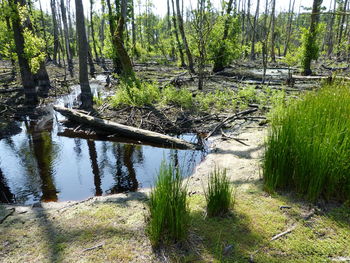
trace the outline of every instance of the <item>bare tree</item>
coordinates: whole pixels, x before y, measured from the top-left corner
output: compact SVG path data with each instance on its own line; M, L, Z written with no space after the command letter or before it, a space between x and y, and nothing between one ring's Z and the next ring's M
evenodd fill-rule
M184 29L183 19L181 13L179 0L176 0L177 17L179 28L179 29L182 39L187 57L188 61L188 66L189 70L191 73L195 73L194 68L193 59L188 45L187 40Z
M84 14L82 0L75 0L76 10L76 27L78 42L79 66L79 78L81 90L81 94L82 108L88 109L92 107L93 99L89 83L88 74L87 62L88 52L88 45L85 27Z

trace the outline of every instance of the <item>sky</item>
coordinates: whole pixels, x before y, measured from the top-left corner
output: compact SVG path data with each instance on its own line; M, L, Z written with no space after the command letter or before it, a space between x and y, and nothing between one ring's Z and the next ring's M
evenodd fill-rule
M153 12L158 15L163 16L167 13L167 0L148 0L153 3L154 7L153 8ZM288 10L289 0L276 0L276 12L279 12ZM313 0L295 0L295 11L298 12L300 6L311 7ZM191 10L191 7L195 8L198 0L183 0L186 8ZM50 12L50 0L41 0L43 7L44 11ZM221 6L222 0L211 0L214 7L221 10ZM83 0L85 14L89 9L90 3L89 5L90 0ZM251 13L255 12L257 0L251 0L252 3L251 8ZM332 0L324 0L322 5L329 9L330 1ZM265 7L265 0L260 0L261 3L260 12L263 12ZM100 4L100 0L94 0L95 4L95 9L99 9ZM140 0L134 0L136 13L138 12L137 3ZM145 3L145 0L141 0L141 3ZM74 4L74 0L71 0L72 5ZM239 0L236 2L240 2ZM267 0L270 1L272 0Z

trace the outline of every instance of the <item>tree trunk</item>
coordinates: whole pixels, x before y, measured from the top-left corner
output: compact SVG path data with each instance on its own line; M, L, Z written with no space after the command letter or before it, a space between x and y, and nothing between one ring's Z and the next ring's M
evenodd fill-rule
M271 61L274 62L276 61L275 54L275 21L276 17L275 16L275 12L276 0L272 0L272 4L271 19Z
M322 0L313 0L313 4L309 32L309 40L305 40L309 42L307 47L313 47L315 44L317 35L317 32L316 32L319 20L319 15L322 2ZM312 73L311 66L311 62L314 58L311 56L310 52L306 51L305 57L304 60L303 70L302 74L306 76L311 75Z
M345 21L346 15L345 15L347 7L348 0L345 0L343 8L343 15L342 15L340 24L338 40L338 51L337 56L338 58L341 54L340 50L342 49L341 46L342 39L343 33L343 29Z
M87 64L88 50L88 44L86 34L84 16L84 12L83 7L82 0L75 0L76 8L76 27L78 42L79 66L79 78L81 90L81 94L82 108L88 109L92 107L93 99L89 83L88 74Z
M184 58L183 50L182 45L180 41L176 19L176 15L174 3L174 0L171 0L172 4L173 15L172 17L174 28L174 32L178 48L179 53L180 55L181 67L186 67L185 61Z
M91 36L92 40L93 48L95 55L95 57L98 64L99 62L99 57L97 51L96 43L95 38L95 33L93 19L93 4L94 4L93 0L90 0L90 20Z
M53 39L54 43L53 56L53 63L56 64L57 64L57 57L59 50L59 36L57 20L56 14L57 15L55 0L50 0L51 5L51 9L53 26Z
M179 30L181 35L185 50L188 60L188 64L189 70L191 73L195 73L194 68L193 59L188 45L187 40L184 29L183 20L181 13L180 7L179 0L176 0L177 17L179 26Z
M255 44L257 35L256 28L258 18L259 14L260 0L258 0L255 14L253 24L252 35L251 52L251 59L254 60L255 60L256 56L255 51Z
M61 0L61 5L60 3L63 26L64 35L66 50L67 61L68 65L68 69L70 73L70 76L73 77L73 67L74 69L73 62L71 52L69 35L67 19L67 15L65 5L64 0Z
M35 86L34 78L32 73L30 69L29 62L25 54L24 49L24 41L23 30L20 19L18 9L17 7L19 3L18 0L9 0L10 7L13 15L11 15L13 29L15 45L16 45L16 49L22 82L24 89L25 98L28 105L35 105L38 103L38 99Z
M118 56L118 53L116 49L116 40L115 36L116 32L115 17L113 14L112 6L111 5L110 0L107 0L106 3L107 3L108 13L109 23L110 33L112 41L113 57L113 64L114 72L118 74L120 74L122 73L122 69L120 60Z
M289 43L291 38L292 28L292 24L294 13L295 0L291 0L290 0L289 7L289 12L287 30L287 35L284 48L283 56L286 56L288 51ZM291 2L293 1L293 3Z

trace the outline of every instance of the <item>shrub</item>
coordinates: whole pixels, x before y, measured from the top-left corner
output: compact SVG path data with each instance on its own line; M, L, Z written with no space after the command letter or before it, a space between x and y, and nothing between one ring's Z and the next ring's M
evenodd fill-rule
M157 86L153 83L145 82L146 81L141 82L136 79L134 80L122 80L115 95L111 99L111 104L113 107L117 107L121 105L126 105L139 106L150 105L155 102L159 100L160 92Z
M222 170L215 168L213 172L211 172L209 176L208 181L207 189L204 191L207 205L207 214L209 217L226 215L224 214L228 213L233 203L233 198L232 194L233 194L232 188L226 174L226 169Z
M272 119L272 125L267 143L264 161L264 182L266 189L272 191L276 189L294 189L312 202L321 197L328 199L333 198L343 201L350 200L350 90L348 86L340 85L324 86L320 91L306 94L304 98L293 102Z
M186 89L176 89L176 88L172 86L168 86L162 90L161 97L161 102L164 104L174 104L178 106L180 106L186 109L190 109L193 105L193 101L192 92Z
M183 240L186 236L188 227L188 218L189 218L186 200L187 194L187 190L185 186L183 186L181 173L179 169L163 162L161 165L155 187L152 191L150 196L149 207L148 233L153 246L158 246L162 241L167 242L175 242Z

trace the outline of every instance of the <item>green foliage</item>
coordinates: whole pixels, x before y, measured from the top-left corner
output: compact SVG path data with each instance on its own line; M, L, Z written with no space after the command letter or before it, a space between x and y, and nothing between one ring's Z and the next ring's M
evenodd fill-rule
M155 188L152 191L150 195L149 208L149 217L147 230L151 241L152 245L156 247L162 242L177 242L182 240L187 236L189 214L187 204L187 190L185 186L183 186L181 173L179 169L163 162L159 170Z
M209 217L226 215L233 204L233 190L228 178L226 174L226 169L222 170L215 168L213 172L211 172L209 176L208 181L207 189L204 191L207 205L206 206L207 213Z
M38 71L42 62L45 61L46 55L43 51L45 47L45 43L44 40L34 35L32 31L27 28L25 28L23 33L25 42L25 49L24 47L25 54L29 61L29 65L32 72L35 73Z
M173 104L177 106L182 107L186 109L192 108L194 103L193 99L192 92L186 89L178 89L172 86L167 86L162 90L161 97L161 103L164 104Z
M156 84L143 81L135 80L137 79L129 80L121 79L121 82L115 95L111 99L111 106L116 107L123 105L128 105L139 106L150 105L158 101L160 97L160 92Z
M306 72L310 70L310 64L312 60L316 60L318 58L319 52L319 44L316 37L319 31L318 28L315 33L311 33L308 29L302 28L302 35L301 40L302 44L300 52L301 56L300 55L302 70L303 68L303 72Z
M214 109L214 110L221 111L225 109L230 109L234 110L235 109L237 104L236 99L236 95L234 91L230 89L225 89L223 90L217 90L214 92L205 93L201 92L202 93L197 94L196 98L198 106L200 110L206 111Z
M223 41L222 39L224 31L225 22L228 16L219 16L215 22L213 30L211 30L207 49L208 53L208 57L213 61L219 56L221 62L223 66L229 65L232 61L240 56L241 50L239 41L240 25L238 18L231 18L230 24L229 35L227 39Z
M350 93L349 86L340 84L323 87L320 91L307 94L303 99L295 101L288 107L274 116L270 133L267 143L264 164L264 175L265 187L271 191L278 189L294 189L308 199L314 201L321 197L328 199L334 198L343 201L350 200Z

